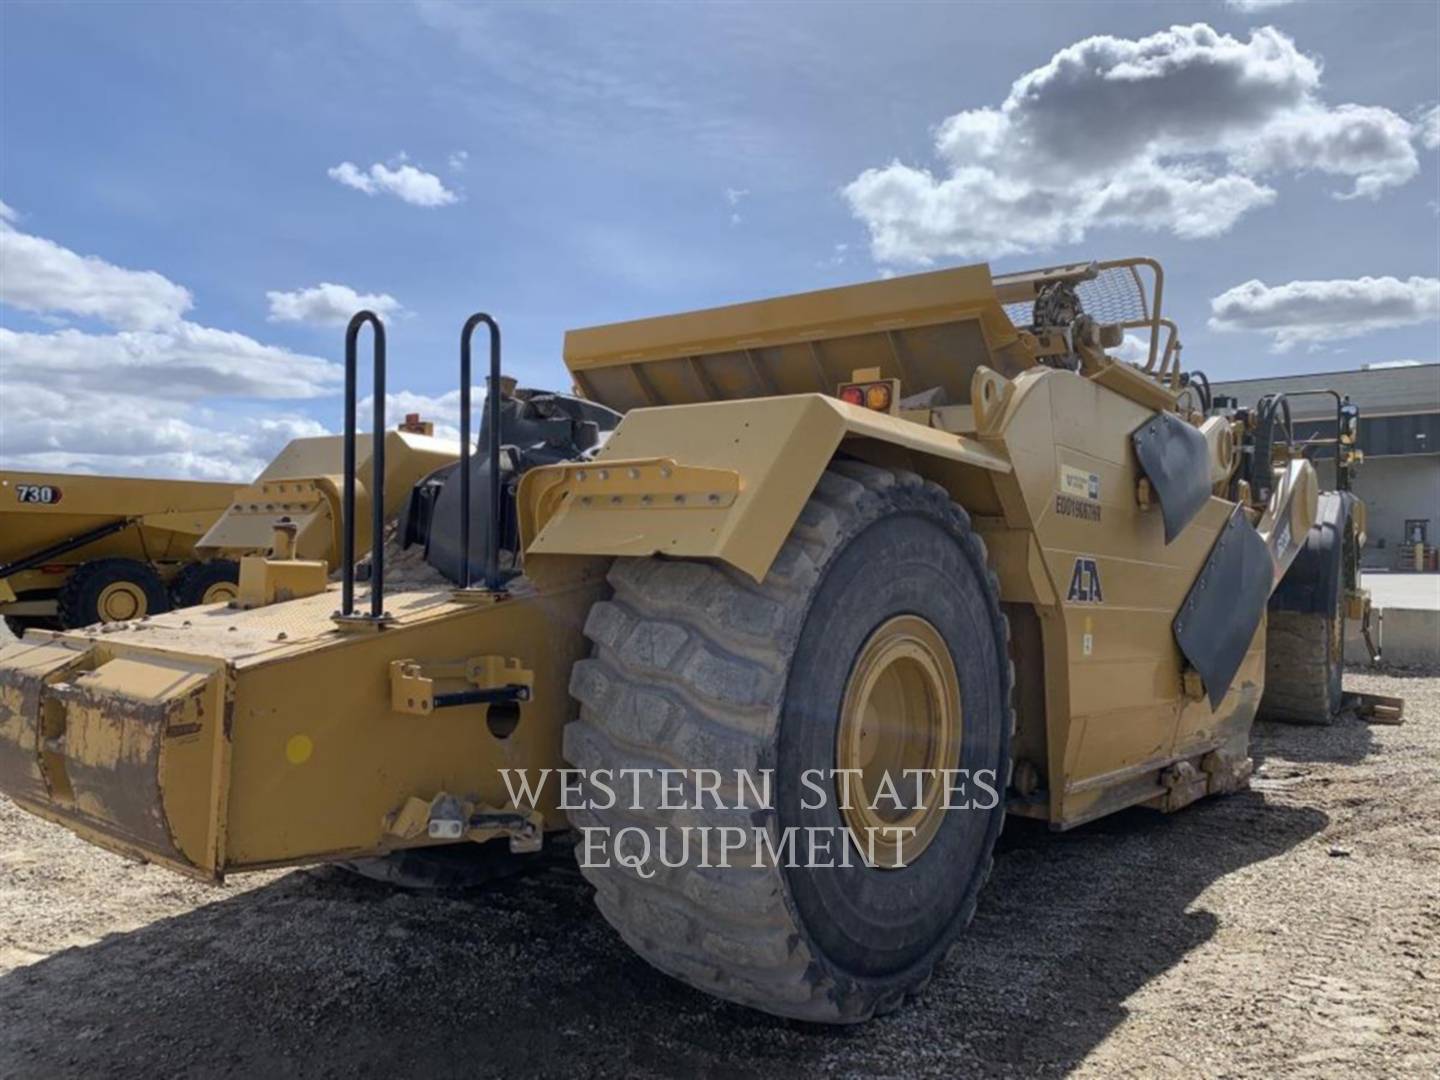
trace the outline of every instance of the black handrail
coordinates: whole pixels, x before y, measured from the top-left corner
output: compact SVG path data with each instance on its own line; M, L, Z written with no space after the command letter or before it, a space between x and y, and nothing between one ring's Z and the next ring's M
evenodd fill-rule
M490 340L490 367L487 385L488 437L491 541L486 558L485 588L493 592L503 591L504 585L499 569L499 552L502 539L500 452L501 446L501 336L498 324L486 313L474 313L465 322L461 336L461 457L460 468L461 490L461 531L460 540L462 563L460 582L462 588L470 589L470 430L471 408L471 340L475 327L484 322L488 329Z
M372 478L370 488L372 506L371 605L370 620L383 619L384 472L386 388L386 340L383 322L373 311L363 310L353 316L346 330L345 345L345 405L343 457L344 479L342 503L342 616L353 617L354 607L357 340L360 330L367 321L372 326L374 347L373 384Z

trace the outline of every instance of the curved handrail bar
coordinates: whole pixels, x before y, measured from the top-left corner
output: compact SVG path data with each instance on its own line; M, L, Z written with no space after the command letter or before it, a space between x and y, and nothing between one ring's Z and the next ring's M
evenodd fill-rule
M370 488L372 516L372 539L370 619L383 619L384 476L385 472L386 340L383 322L373 311L361 310L350 319L345 336L345 408L343 454L344 482L342 500L342 615L348 617L354 614L355 515L357 349L358 334L367 321L373 329L373 389L372 478Z
M467 319L461 333L461 537L461 589L470 589L470 467L471 373L471 341L475 328L482 323L488 327L490 342L490 360L486 400L488 415L487 445L490 462L489 484L491 537L486 559L485 588L493 592L504 591L499 569L499 551L502 538L500 455L501 417L501 334L497 323L490 315L478 311Z

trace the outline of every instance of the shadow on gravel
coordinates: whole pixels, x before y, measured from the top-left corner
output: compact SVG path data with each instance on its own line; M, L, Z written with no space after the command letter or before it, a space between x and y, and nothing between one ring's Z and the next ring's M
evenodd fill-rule
M1269 805L1255 792L1195 804L1174 817L1132 810L1063 835L1016 820L1002 841L993 877L959 956L938 974L925 997L891 1016L858 1028L830 1029L782 1021L707 998L661 976L630 954L597 914L578 871L562 866L476 894L404 894L331 868L300 871L265 886L17 970L0 980L0 1075L11 1077L89 1075L507 1075L722 1076L764 1074L1064 1074L1125 1019L1127 998L1214 935L1218 918L1194 901L1215 878L1287 850L1319 831L1328 820L1320 811Z
M1298 725L1284 722L1256 721L1252 733L1250 750L1257 770L1264 766L1284 768L1286 763L1305 764L1356 764L1378 750L1372 726L1351 713L1343 713L1328 725Z

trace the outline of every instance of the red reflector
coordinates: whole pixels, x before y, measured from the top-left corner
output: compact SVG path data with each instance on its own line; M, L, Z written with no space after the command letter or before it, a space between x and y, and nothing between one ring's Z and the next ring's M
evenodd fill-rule
M862 387L858 385L849 385L841 388L840 393L841 400L853 405L860 406L864 406L864 392Z

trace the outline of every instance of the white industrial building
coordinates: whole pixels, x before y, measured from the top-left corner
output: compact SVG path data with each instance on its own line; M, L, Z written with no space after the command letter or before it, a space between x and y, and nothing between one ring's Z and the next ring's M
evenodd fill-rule
M1430 549L1440 546L1440 363L1393 366L1216 383L1213 393L1235 398L1240 406L1252 406L1265 394L1331 389L1358 405L1360 412L1360 447L1365 456L1352 485L1369 510L1368 540L1361 562L1370 569L1411 569L1411 550L1418 541ZM1334 437L1336 402L1327 396L1289 397L1297 437ZM1328 448L1314 455L1324 487L1333 485L1333 451Z

